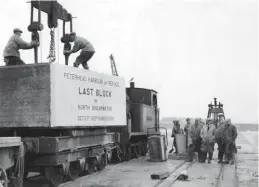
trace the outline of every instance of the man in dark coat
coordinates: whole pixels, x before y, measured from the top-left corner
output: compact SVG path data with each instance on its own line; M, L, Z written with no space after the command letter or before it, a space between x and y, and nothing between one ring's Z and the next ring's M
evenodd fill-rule
M19 50L21 49L26 50L31 49L36 46L40 46L39 45L36 41L32 41L29 43L25 42L21 37L22 33L23 33L19 28L15 28L13 31L13 35L10 38L5 48L4 49L3 55L4 57L4 61L6 62L6 66L20 65L24 65L25 64L23 60L20 58L20 54Z
M218 146L218 161L219 159L218 163L222 163L223 162L223 158L225 149L225 145L223 141L224 124L224 115L222 114L217 115L219 116L219 121L217 125L217 128L215 134L215 140Z
M200 122L199 124L199 119L197 119L199 118L195 119L195 124L192 124L190 128L190 131L189 131L191 139L192 139L192 143L189 147L188 149L189 159L186 161L191 162L193 161L194 153L194 152L198 152L198 160L201 161L201 155L200 151L201 141L200 133L202 128L202 124Z
M225 146L225 164L234 164L234 153L238 153L237 152L235 141L237 137L238 133L237 132L236 126L235 126L232 124L230 119L226 120L225 122L223 135L223 139Z
M174 146L176 150L175 153L178 153L176 142L176 136L174 135L179 134L184 134L184 132L182 128L180 128L179 120L175 120L173 121L174 125L174 126L172 130L172 135L170 136L174 138L173 144L173 148ZM169 153L173 152L174 149L172 148L169 152Z

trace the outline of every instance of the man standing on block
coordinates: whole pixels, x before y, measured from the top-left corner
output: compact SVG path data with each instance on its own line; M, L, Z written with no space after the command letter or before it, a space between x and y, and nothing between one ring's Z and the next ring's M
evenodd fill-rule
M70 35L71 42L74 42L74 44L73 48L69 51L64 51L64 54L70 55L70 54L78 52L81 48L81 52L80 54L76 59L76 60L73 65L75 66L73 67L78 67L81 63L83 67L83 68L89 70L89 67L87 62L91 59L95 52L95 50L93 46L89 41L84 38L78 36L77 37L75 32L71 32Z
M191 125L189 133L190 133L190 136L192 140L192 144L189 146L188 150L189 158L188 162L192 162L193 161L194 153L194 152L198 152L198 160L201 161L201 151L200 153L201 140L200 133L202 128L202 124L198 122L200 121L199 120L197 117L195 120L195 123Z
M215 140L218 146L218 163L222 163L223 162L223 158L225 149L225 145L223 140L224 126L224 116L221 112L219 115L218 113L219 119L219 123L218 121L217 128L215 134Z
M31 49L39 45L36 41L31 41L33 42L28 43L23 40L22 41L21 34L23 33L19 28L15 28L13 31L14 34L12 35L7 44L3 53L5 63L6 61L6 66L19 65L21 65L26 64L21 59L19 50L22 49Z
M236 144L235 146L235 141L237 137L238 133L237 132L236 126L235 126L232 124L230 119L227 119L225 122L223 135L223 139L225 146L225 155L226 161L225 159L225 164L234 164L234 153L237 153Z
M200 135L202 140L201 150L202 152L202 158L201 162L205 162L206 158L207 158L207 154L209 155L208 159L208 163L211 163L212 158L214 149L215 133L216 129L213 123L213 120L211 119L207 119L206 123L207 124L202 127Z

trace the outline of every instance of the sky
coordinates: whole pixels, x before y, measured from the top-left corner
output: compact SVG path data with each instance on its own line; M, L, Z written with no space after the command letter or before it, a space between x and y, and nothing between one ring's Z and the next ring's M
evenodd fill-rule
M160 110L160 118L167 117L199 117L206 118L209 103L216 97L224 104L224 109L227 117L238 123L258 123L258 31L257 0L124 0L59 0L58 2L76 17L73 21L74 30L78 36L86 37L94 46L97 52L89 62L90 70L111 74L109 56L112 52L114 56L119 75L125 78L126 85L129 85L129 81L133 76L136 87L150 88L158 91L158 103ZM0 50L3 50L14 28L18 27L24 31L22 38L29 42L31 34L27 29L30 19L30 4L23 0L10 0L4 2L0 8L0 18L3 26L0 31L2 38L0 45ZM40 62L47 62L48 51L50 40L49 29L47 25L47 15L43 13L42 18L44 29L41 33ZM59 22L59 27L55 30L57 59L56 63L64 64L63 45L60 41L62 34L62 22ZM21 58L27 63L33 63L33 50L21 51ZM71 67L78 53L71 56L69 64Z

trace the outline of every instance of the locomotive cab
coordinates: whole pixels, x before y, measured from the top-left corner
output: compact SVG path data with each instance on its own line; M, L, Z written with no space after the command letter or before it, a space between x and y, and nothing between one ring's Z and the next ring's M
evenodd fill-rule
M159 110L157 102L157 91L151 89L139 88L135 88L134 84L131 83L131 87L127 88L126 90L131 102L131 111L130 109L131 115L131 119L132 125L131 123L132 128L132 132L143 132L147 133L147 129L150 128L155 127L159 127Z

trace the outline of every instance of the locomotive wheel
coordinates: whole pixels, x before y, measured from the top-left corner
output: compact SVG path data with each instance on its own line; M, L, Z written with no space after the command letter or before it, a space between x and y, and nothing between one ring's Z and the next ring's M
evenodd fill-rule
M53 166L51 167L46 167L45 170L45 176L50 184L51 187L56 187L62 183L63 183L65 177L64 174L63 168L60 166Z
M105 159L106 155L107 154L105 154L101 156L101 160L99 165L98 163L96 166L97 168L97 171L103 171L101 170L105 169L106 165L106 159L105 161L106 157Z
M88 161L88 172L87 170L88 174L91 174L95 172L96 171L97 161L95 158L90 158Z
M77 178L78 178L81 168L80 170L80 163L77 161L73 162L72 161L69 165L68 174L67 176L68 180L72 180L72 181L76 179Z
M0 185L4 186L2 187L7 187L8 185L8 179L5 169L3 169L0 165Z

